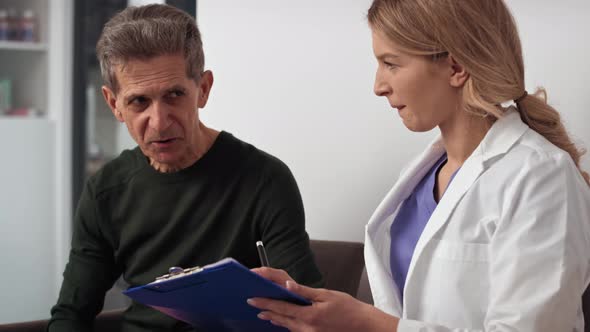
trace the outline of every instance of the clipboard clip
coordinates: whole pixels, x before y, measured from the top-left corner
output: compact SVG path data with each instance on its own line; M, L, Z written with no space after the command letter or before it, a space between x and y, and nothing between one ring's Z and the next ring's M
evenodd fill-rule
M203 268L199 266L184 269L180 267L170 267L167 274L157 277L156 276L155 283L159 282L169 280L176 278L194 273L197 273L203 270Z

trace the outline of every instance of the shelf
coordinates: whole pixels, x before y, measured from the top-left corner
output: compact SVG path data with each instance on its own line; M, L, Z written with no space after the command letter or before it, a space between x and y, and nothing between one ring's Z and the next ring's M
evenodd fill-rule
M5 50L26 51L30 51L45 52L47 49L47 45L44 43L30 42L8 41L0 41L0 50Z
M0 115L0 123L19 122L19 123L28 122L52 122L45 116L30 117L28 116L14 116Z

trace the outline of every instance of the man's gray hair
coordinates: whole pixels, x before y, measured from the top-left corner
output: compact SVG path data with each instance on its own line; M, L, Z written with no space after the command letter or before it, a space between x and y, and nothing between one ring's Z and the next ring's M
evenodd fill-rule
M187 13L177 8L167 5L154 4L138 7L129 7L118 13L106 23L97 44L96 49L104 83L116 94L119 88L115 73L117 66L124 66L129 60L134 59L146 60L161 55L183 54L186 62L187 77L191 78L198 82L204 69L204 56L201 38L195 19Z

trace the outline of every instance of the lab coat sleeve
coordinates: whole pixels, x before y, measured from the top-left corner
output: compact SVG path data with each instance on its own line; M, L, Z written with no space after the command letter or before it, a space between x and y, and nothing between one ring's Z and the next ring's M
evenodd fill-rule
M490 244L490 288L488 309L482 330L439 326L423 322L401 319L398 328L398 332L417 331L423 332L476 331L526 331L549 332L575 330L576 319L581 303L581 296L589 281L589 262L587 254L590 250L589 239L590 201L589 190L569 156L564 153L550 156L538 154L532 155L524 160L522 166L507 186L503 198L501 216L496 225L496 229Z

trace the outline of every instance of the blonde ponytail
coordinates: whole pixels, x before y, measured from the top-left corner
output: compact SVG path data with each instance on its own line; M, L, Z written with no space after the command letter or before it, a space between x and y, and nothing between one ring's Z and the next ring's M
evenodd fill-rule
M590 175L580 168L580 162L581 156L587 151L577 148L569 136L561 120L560 114L551 106L547 102L547 94L545 88L540 88L532 95L526 95L521 99L517 101L517 104L521 118L529 127L539 133L553 144L569 154L585 180L590 186Z

